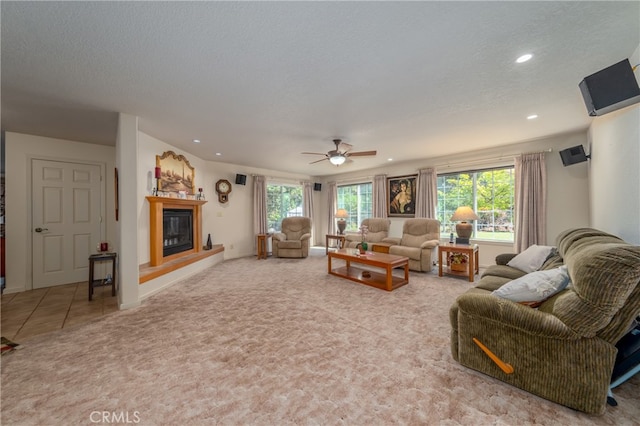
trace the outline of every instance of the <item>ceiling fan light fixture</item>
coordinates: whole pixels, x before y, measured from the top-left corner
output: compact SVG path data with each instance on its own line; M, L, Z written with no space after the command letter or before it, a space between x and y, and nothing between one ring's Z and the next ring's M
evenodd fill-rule
M528 61L534 56L531 54L524 54L516 59L516 63L523 63Z
M338 166L344 163L346 159L346 158L344 155L340 154L330 157L329 160L330 162L335 165Z

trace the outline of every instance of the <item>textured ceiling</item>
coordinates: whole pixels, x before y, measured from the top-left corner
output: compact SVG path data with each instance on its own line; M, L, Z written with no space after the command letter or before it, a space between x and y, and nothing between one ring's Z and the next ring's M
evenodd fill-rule
M590 121L577 85L584 77L630 56L640 43L640 2L60 2L1 2L2 68L2 130L113 145L119 111L139 117L140 130L203 159L319 176L386 165L388 157L400 161L444 155L527 140L588 127ZM377 157L359 157L337 169L327 161L308 165L321 157L299 154L304 151L325 152L334 148L332 138L341 136L357 150L378 150ZM535 57L525 64L515 64L515 58L530 51ZM533 113L540 115L535 121L525 119Z

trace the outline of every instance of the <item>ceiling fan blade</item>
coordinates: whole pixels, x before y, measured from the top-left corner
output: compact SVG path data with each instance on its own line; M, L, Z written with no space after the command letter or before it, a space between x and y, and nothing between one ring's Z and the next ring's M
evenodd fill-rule
M373 150L375 151L367 151L353 152L349 152L344 155L348 156L373 156L377 155L377 151Z
M319 155L321 155L325 156L326 154L327 153L323 153L307 152L302 152L301 154Z
M342 153L344 154L345 153L354 148L353 147L351 144L349 144L344 142L340 142L338 145L337 150Z
M324 159L317 160L309 163L309 164L313 164L326 160L328 160L328 158L322 158Z

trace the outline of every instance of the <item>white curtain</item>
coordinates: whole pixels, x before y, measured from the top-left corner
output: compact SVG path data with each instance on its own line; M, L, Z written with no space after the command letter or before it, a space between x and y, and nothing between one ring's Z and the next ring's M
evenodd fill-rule
M313 229L314 231L315 223L313 213L313 200L314 186L313 182L308 182L306 181L302 183L303 185L303 215L311 219L312 227L311 244L315 245L314 240L315 242L314 234Z
M337 227L336 222L335 215L337 208L337 182L330 182L327 184L328 192L327 190L328 202L328 234L333 235L337 234Z
M518 254L530 246L535 244L540 245L546 245L546 169L544 153L533 153L531 154L523 154L515 158L515 240L514 249Z
M437 199L437 175L435 169L431 168L423 169L419 171L417 189L416 212L416 218L430 218L432 219L436 217Z
M266 180L265 176L259 175L255 175L253 180L254 198L254 234L267 234L267 203Z
M373 217L378 218L387 218L387 202L386 195L387 191L386 184L386 175L375 175L373 180L372 195L372 210Z

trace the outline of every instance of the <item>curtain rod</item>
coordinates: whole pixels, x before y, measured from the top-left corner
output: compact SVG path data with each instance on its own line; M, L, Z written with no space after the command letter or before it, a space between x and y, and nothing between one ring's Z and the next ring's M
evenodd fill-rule
M305 182L311 182L310 180L306 179L299 179L286 177L270 176L258 174L253 174L250 176L254 177L259 176L263 176L268 180L276 180L285 183L292 183L301 184Z
M357 177L341 180L335 180L336 184L353 183L365 180L374 180L372 179L376 176L359 176L361 177Z
M507 155L503 155L499 157L487 158L457 162L455 163L439 164L435 166L435 168L448 167L470 164L487 162L494 161L498 161L507 159L511 159L519 155L531 154L546 153L554 151L550 148L545 150L533 152L528 152L516 154Z

